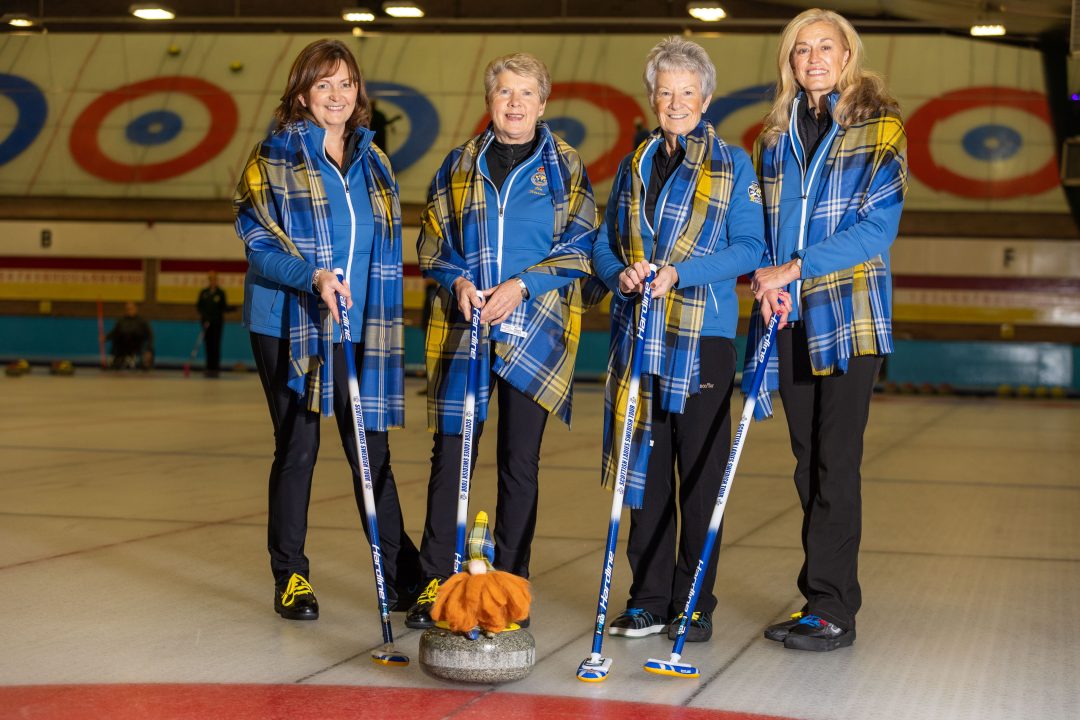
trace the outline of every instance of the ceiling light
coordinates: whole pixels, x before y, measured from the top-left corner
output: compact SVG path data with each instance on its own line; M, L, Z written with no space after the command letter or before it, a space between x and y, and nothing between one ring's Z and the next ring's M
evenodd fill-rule
M362 7L357 8L344 8L341 15L344 21L355 23L364 22L371 22L375 20L375 15L370 9Z
M28 16L24 14L5 14L2 18L2 22L17 28L26 28L34 26L34 21Z
M687 13L698 20L706 22L717 22L727 17L726 11L716 2L699 1L687 3Z
M129 12L134 16L144 20L171 20L175 18L175 13L169 8L153 3L139 3L129 6Z
M1006 27L1002 24L977 24L970 27L970 35L978 37L987 37L1002 36L1006 35Z
M424 17L424 11L413 2L406 0L394 0L383 3L383 10L392 17L399 18L419 18Z

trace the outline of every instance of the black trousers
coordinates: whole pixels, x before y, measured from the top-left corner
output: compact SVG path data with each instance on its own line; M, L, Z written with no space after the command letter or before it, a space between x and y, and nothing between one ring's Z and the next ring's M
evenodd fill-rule
M823 377L812 375L805 326L801 322L793 328L786 328L778 334L780 392L787 420L792 450L796 459L794 479L803 511L802 540L805 558L798 579L798 588L807 600L804 610L843 628L852 630L862 599L858 576L858 556L861 537L861 463L863 451L863 436L867 423L873 386L883 358L875 356L864 356L851 359L846 374Z
M631 521L627 554L633 577L628 607L642 608L661 617L672 618L684 609L703 546L730 450L731 436L730 404L737 352L732 340L719 337L702 337L700 349L701 362L700 392L688 397L683 413L675 414L662 410L654 399L652 429L653 441L647 473L643 508L629 512ZM720 542L718 534L712 555L706 567L696 607L697 611L713 611L717 601L713 593ZM677 528L676 501L681 518L681 528ZM677 462L679 481L676 494L675 471Z
M204 329L204 337L206 357L206 372L216 372L220 370L221 345L224 321L220 319L205 322Z
M492 385L497 388L499 417L497 432L497 499L493 535L495 546L494 568L527 578L537 514L540 448L548 412L529 397L493 374ZM420 551L420 560L425 577L447 578L452 574L456 540L456 514L462 445L462 435L450 435L436 432L434 436L424 535ZM472 475L475 479L475 461L484 424L477 422L474 433ZM470 515L475 515L475 509L470 507Z
M255 361L267 400L274 429L275 453L269 481L268 545L275 583L282 584L294 571L310 578L305 543L312 479L320 445L320 414L306 410L306 401L287 387L289 341L253 333L250 337ZM418 585L421 580L417 549L405 530L391 466L387 432L366 431L366 436L383 560L383 571L389 603L397 599L399 591ZM334 367L334 411L340 437L351 472L355 499L361 518L365 517L361 475L356 452L345 356L341 344L335 346ZM362 346L355 346L358 367L362 357ZM369 541L367 521L361 523Z

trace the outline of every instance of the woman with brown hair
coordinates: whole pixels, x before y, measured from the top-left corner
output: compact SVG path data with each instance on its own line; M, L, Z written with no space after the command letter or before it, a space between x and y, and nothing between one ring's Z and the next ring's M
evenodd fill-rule
M376 500L388 604L393 611L405 588L418 584L417 548L405 532L390 462L387 431L404 423L401 223L397 184L385 155L371 141L368 100L356 59L342 42L324 39L306 46L294 62L276 114L277 128L253 150L234 196L237 233L245 243L249 269L246 277L243 322L250 332L252 349L274 426L275 454L269 481L268 545L275 582L275 609L284 619L315 620L319 613L304 551L311 484L320 442L320 415L334 415L352 474L357 507L364 514L360 468L358 464L339 321L338 296L346 298L359 378L371 472ZM333 268L344 268L343 279L336 277Z
M754 157L766 212L766 258L750 284L757 300L751 319L743 386L745 392L757 364L752 351L774 312L785 316L777 339L778 361L774 355L758 405L765 417L772 413L767 391L780 389L796 464L794 478L804 515L802 534L805 557L797 582L806 603L791 619L766 628L765 637L797 650L829 651L854 643L856 615L862 602L857 569L861 524L861 458L871 394L884 355L892 351L890 247L896 237L907 184L906 138L896 102L889 96L880 77L864 69L862 43L850 22L834 12L811 8L792 20L782 34L778 57L779 80L774 104L755 147Z

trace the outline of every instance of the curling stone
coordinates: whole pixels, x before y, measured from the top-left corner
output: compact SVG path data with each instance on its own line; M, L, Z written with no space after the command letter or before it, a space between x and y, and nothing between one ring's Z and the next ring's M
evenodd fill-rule
M481 633L475 641L446 629L435 627L425 631L420 638L419 649L419 663L424 672L434 677L450 681L487 684L507 682L523 679L528 675L535 661L535 642L530 633L525 629L509 630L492 634Z
M70 376L74 374L74 366L69 360L61 360L57 361L53 361L50 365L49 371L51 375L62 376Z
M28 361L24 359L19 359L8 364L5 368L5 374L10 377L18 377L30 373L30 365Z

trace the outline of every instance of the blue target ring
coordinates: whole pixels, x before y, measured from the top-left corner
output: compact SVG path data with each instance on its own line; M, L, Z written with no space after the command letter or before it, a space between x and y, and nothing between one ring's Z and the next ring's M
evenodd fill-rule
M988 162L1005 160L1019 152L1023 144L1023 139L1019 132L1008 126L992 124L987 124L973 128L966 133L962 140L962 145L966 153L975 159Z
M38 87L26 79L12 75L0 73L0 94L6 97L14 103L18 111L17 119L14 127L0 145L0 166L16 157L32 144L43 128L47 114L47 102L44 95Z
M400 173L420 160L434 144L439 130L439 115L434 105L423 95L409 86L390 82L367 82L366 87L368 95L392 104L401 109L408 118L410 125L410 130L405 142L389 156L394 172Z
M160 145L171 141L179 134L183 127L183 120L176 112L165 110L154 110L146 113L130 122L124 131L128 140L135 144L149 146Z
M584 142L587 132L584 123L574 118L565 116L553 118L546 121L551 131L561 137L565 142L574 147L580 147Z
M742 88L727 95L713 98L704 114L705 118L716 128L725 118L737 111L755 104L763 102L771 102L775 86L771 84L762 84Z

